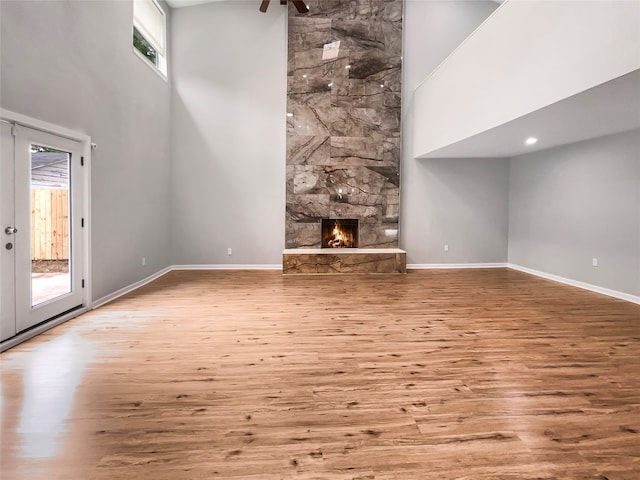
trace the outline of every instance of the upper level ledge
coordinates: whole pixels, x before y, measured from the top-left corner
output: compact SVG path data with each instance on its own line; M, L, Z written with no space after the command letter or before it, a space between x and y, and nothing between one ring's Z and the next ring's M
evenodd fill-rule
M413 92L413 156L417 158L478 158L510 157L638 128L638 78L632 74L640 69L640 1L549 1L507 0ZM540 140L534 145L524 143L531 135Z

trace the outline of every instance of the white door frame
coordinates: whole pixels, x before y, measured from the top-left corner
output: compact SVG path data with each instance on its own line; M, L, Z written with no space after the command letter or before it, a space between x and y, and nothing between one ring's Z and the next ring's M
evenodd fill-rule
M13 134L13 124L1 122L0 157L2 164L0 168L0 190L3 194L0 198L0 217L4 223L0 223L0 258L0 302L0 339L8 339L17 333L16 321L15 260L15 249L7 250L5 244L15 242L15 235L6 235L4 229L9 226L15 226L15 211L14 207L15 195L14 189L15 181L14 169L15 165L15 144ZM6 198L10 201L5 202Z
M92 148L91 137L87 134L56 125L5 109L0 109L0 119L10 123L66 138L80 143L84 162L82 173L83 188L82 197L82 216L85 220L85 227L82 232L82 240L84 244L81 255L83 266L81 274L85 281L85 286L82 293L82 307L68 314L54 319L0 343L0 351L3 351L87 311L92 308L91 255L91 194L91 160Z

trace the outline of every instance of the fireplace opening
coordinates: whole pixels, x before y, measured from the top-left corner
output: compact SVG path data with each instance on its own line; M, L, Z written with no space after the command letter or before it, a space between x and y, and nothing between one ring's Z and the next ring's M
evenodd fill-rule
M322 219L322 229L321 248L358 248L358 219Z

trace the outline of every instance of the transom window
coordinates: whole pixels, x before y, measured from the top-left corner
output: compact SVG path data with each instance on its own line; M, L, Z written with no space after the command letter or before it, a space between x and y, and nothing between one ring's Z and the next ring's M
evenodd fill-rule
M141 57L166 77L167 70L166 59L166 21L164 12L158 3L154 0L133 0L133 41L134 51Z

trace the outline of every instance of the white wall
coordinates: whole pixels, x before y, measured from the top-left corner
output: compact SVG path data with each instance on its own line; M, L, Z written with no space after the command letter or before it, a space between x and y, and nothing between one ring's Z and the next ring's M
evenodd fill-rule
M173 48L172 155L173 159L172 180L173 207L171 217L174 264L281 264L284 246L286 131L287 20L286 9L273 2L266 14L260 13L256 2L221 2L174 10L172 26ZM233 256L227 256L227 248L233 248Z
M508 0L416 90L413 156L421 156L503 124L640 68L640 1L548 1Z
M132 3L128 1L55 1L0 1L1 35L1 106L13 111L89 134L98 146L93 155L91 184L92 196L91 226L92 232L93 298L98 299L161 269L169 264L170 247L168 235L169 185L169 122L170 86L132 52ZM147 260L147 267L140 266L143 255Z
M599 138L513 158L510 166L509 229L509 263L633 295L640 296L640 129L630 132ZM599 267L592 267L592 258L598 258Z
M493 2L406 0L405 9L403 68L403 149L401 171L400 246L407 251L408 264L473 263L486 263L507 262L508 159L485 159L417 160L412 157L412 146L414 129L413 90L427 76L481 23L493 12L497 5ZM444 253L443 244L449 244L449 252Z

